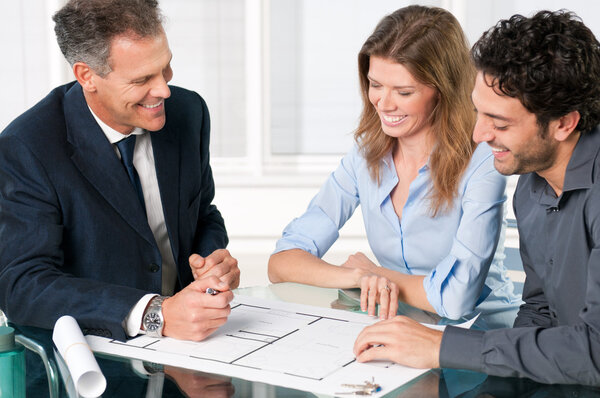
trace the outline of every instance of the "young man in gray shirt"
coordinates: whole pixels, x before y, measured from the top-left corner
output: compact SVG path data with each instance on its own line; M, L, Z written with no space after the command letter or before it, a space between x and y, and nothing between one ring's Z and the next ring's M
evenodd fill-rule
M359 361L386 359L415 367L437 367L470 369L492 375L528 377L540 382L598 385L600 381L600 135L597 125L600 121L600 45L590 30L573 13L542 11L530 18L518 15L500 22L482 36L471 51L478 73L472 98L477 114L474 141L488 143L494 152L496 169L504 175L521 174L513 202L520 238L520 250L526 275L522 304L513 328L485 331L448 327L443 333L426 328L406 317L397 317L366 328L356 340L355 353Z

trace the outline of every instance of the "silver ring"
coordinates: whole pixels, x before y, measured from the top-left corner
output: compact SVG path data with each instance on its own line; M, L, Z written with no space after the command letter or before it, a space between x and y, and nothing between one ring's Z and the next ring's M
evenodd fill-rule
M384 288L386 290L389 292L392 290L390 288L389 285L386 284Z

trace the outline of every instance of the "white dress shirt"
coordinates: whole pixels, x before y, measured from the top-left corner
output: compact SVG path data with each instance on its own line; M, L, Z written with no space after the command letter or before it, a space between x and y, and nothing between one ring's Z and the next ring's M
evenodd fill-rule
M135 128L130 134L125 135L113 129L100 120L92 111L92 114L113 147L119 159L120 154L116 146L117 142L133 134L137 135L133 158L133 162L139 177L143 192L148 222L159 249L162 259L162 295L173 295L177 273L176 267L166 226L158 183L150 134L140 128ZM129 336L134 336L139 333L143 313L148 303L156 294L148 294L141 298L131 311L126 319L126 331Z

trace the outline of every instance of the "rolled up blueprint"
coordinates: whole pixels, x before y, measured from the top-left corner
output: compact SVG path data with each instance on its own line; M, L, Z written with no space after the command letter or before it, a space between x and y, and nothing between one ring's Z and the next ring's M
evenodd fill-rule
M55 324L53 335L53 341L67 366L78 394L85 398L98 397L103 393L106 387L106 380L99 367L97 362L80 329L76 321L73 317L67 315L59 318Z

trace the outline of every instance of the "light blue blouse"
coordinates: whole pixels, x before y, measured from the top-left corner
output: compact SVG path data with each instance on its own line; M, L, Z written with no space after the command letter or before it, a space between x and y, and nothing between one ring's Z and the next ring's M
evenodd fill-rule
M440 316L455 319L481 312L490 313L511 309L516 311L521 302L519 297L514 294L512 282L507 278L503 262L503 241L498 245L503 225L506 179L495 170L491 150L484 142L477 147L459 185L459 194L450 211L431 217L427 196L431 185L431 178L428 164L422 167L410 185L408 197L400 220L394 210L390 195L398 180L391 153L383 160L381 185L371 178L365 160L356 145L342 160L339 166L328 178L303 215L295 219L284 229L282 238L277 242L275 253L294 248L299 248L321 258L339 236L338 231L351 216L358 205L362 205L362 212L368 240L372 251L381 266L408 274L425 275L424 286L429 301ZM508 319L505 326L511 326Z

